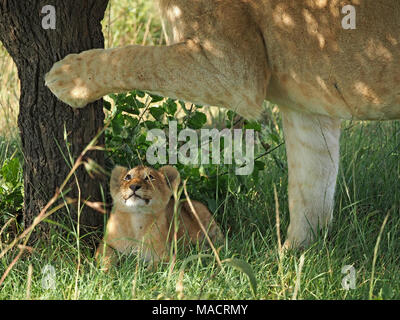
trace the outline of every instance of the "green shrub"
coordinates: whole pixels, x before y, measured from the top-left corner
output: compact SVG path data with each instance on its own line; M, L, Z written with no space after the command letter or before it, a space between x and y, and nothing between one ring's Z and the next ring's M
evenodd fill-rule
M152 95L148 95L140 91L134 91L127 94L121 94L109 95L115 104L113 108L109 102L105 102L105 107L109 112L108 120L110 124L106 131L106 144L108 152L107 157L110 169L116 164L130 167L134 167L141 164L158 168L163 165L150 165L146 158L147 149L154 142L146 140L150 129L161 129L168 135L169 121L177 121L177 131L188 128L196 130L205 128L207 121L207 117L201 106L193 105L189 107L183 102ZM206 203L210 208L214 212L220 204L218 199L224 199L227 191L244 183L242 178L234 175L235 165L224 164L223 155L224 140L221 139L220 149L221 159L221 164L193 165L179 163L175 165L180 172L182 180L187 179L188 191L193 197ZM264 169L263 161L256 161L252 179L258 179L258 172ZM226 127L231 128L235 115L234 111L227 112ZM260 131L260 127L254 123L246 122L244 128ZM178 148L182 145L187 142L178 142ZM167 164L169 163L167 151ZM167 139L167 149L168 151L168 137Z
M23 205L23 176L21 163L16 150L10 157L9 152L9 144L2 141L0 144L0 212L0 223L3 223L11 217L15 217L22 211Z

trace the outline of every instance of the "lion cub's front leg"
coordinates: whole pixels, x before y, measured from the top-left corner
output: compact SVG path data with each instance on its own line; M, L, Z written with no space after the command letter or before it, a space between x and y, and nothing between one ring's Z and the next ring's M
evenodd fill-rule
M117 259L117 255L114 249L109 246L103 241L99 244L99 245L96 251L95 258L97 263L100 267L102 271L108 272L112 266L116 263Z

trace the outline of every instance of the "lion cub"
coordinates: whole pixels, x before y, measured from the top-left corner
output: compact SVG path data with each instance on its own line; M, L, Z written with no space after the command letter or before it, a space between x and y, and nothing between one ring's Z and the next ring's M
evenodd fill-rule
M169 256L169 245L172 241L175 230L174 215L175 200L173 194L177 189L180 183L180 174L174 167L164 166L159 171L142 165L130 170L118 165L112 172L110 183L111 195L113 199L113 210L107 223L105 236L96 253L96 257L106 271L114 261L116 256L115 249L121 253L139 253L146 262L166 261ZM204 240L204 235L198 223L189 206L188 202L184 201L178 205L178 224L177 237L185 243L189 241L193 243ZM193 206L209 236L213 242L223 239L221 231L206 206L196 201L192 201Z

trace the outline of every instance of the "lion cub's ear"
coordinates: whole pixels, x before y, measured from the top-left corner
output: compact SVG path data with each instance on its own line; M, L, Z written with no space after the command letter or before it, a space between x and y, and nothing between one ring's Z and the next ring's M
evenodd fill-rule
M116 166L113 170L111 174L110 183L110 189L112 198L114 199L114 197L119 191L121 185L121 181L123 177L127 174L128 170L127 168L120 166Z
M179 186L181 181L180 176L180 174L177 169L171 166L167 165L159 169L159 170L166 178L168 184L173 192L173 193L177 192Z

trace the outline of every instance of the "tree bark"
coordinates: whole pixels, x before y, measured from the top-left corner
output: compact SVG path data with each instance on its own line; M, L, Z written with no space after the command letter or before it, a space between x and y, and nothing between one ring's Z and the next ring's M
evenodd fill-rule
M21 84L20 106L18 121L24 158L24 226L29 226L65 179L70 169L65 159L69 160L67 144L64 138L64 127L67 133L69 151L75 159L103 126L104 116L101 100L79 110L74 110L57 99L44 85L44 76L51 68L54 63L71 53L75 53L94 48L104 48L104 42L101 24L109 0L44 0L0 0L0 40L16 63ZM92 180L81 166L77 173L82 200L90 198L90 201L101 201L100 184L106 190L105 179ZM91 227L102 227L104 218L99 213L87 208L81 213L80 224ZM46 13L42 13L42 8L49 4L56 8L56 29L43 29L42 20L46 17ZM88 156L104 167L104 152L91 152ZM73 185L68 197L77 198L79 191L73 178ZM56 213L51 219L58 221L64 221L61 213ZM71 210L72 220L77 222L77 210ZM48 231L48 225L41 224L40 232ZM103 145L105 138L101 137L98 144Z

